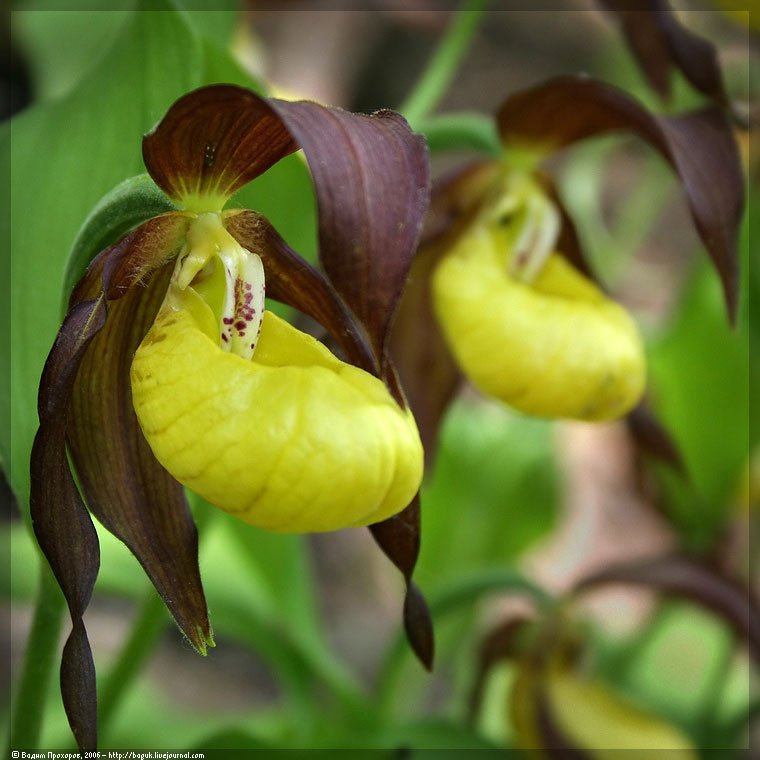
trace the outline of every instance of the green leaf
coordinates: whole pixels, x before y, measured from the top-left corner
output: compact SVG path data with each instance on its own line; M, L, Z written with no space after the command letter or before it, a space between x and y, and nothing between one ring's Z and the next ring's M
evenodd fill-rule
M199 84L197 73L202 67L202 51L198 40L179 14L172 12L137 13L107 58L64 100L31 108L12 122L12 189L11 278L14 285L11 300L12 443L10 480L22 506L28 501L28 457L36 424L36 389L41 368L60 323L59 308L66 256L79 227L99 198L126 177L142 172L140 137L179 95ZM147 72L162 72L152 77Z
M98 12L79 10L20 10L13 13L12 27L16 43L29 64L35 96L39 100L52 100L65 96L90 70L99 65L101 60L129 20L129 11L105 10ZM76 40L76 45L61 44L61 39ZM108 0L112 8L116 4Z
M106 194L98 203L81 226L73 244L66 263L62 293L62 315L66 312L70 295L75 285L84 274L89 264L96 255L120 237L143 222L175 208L165 195L161 192L147 174L142 174L123 181Z
M1 442L0 456L22 507L28 502L28 464L32 438L37 425L36 390L42 365L60 324L59 308L67 256L80 226L102 196L126 178L144 171L141 155L141 138L163 115L172 102L191 89L221 80L257 87L218 43L201 37L191 25L196 15L177 11L142 11L132 14L112 48L61 101L40 103L18 116L0 136L0 142L7 151L12 136L11 161L13 204L11 216L11 326L10 378L12 385L12 435ZM307 169L296 156L282 163L240 194L236 202L267 214L290 243L300 252L313 255L315 248L314 202ZM58 43L61 48L73 42L62 39Z
M670 327L651 350L650 366L651 384L655 411L672 433L685 461L688 478L684 479L670 472L661 472L667 505L684 535L694 546L703 547L716 538L730 510L736 506L743 469L746 465L750 441L748 424L750 404L749 371L749 325L746 307L742 309L736 331L729 328L722 313L721 294L713 272L701 262L693 273L679 311ZM742 301L746 304L746 279Z

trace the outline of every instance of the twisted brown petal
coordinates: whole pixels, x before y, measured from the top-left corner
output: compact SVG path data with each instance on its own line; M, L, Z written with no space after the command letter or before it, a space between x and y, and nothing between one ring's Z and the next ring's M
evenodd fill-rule
M90 274L74 291L74 300L102 288L108 297L109 319L85 355L71 397L67 440L82 491L89 507L107 529L127 544L144 568L188 639L202 653L212 639L197 561L197 533L181 486L159 465L145 441L132 408L129 373L132 356L153 321L161 303L189 221L189 216L175 211L150 220L96 259L96 267L102 266L102 284Z
M600 585L615 583L641 585L686 597L719 615L747 641L750 655L760 663L760 607L748 590L722 575L705 563L689 557L675 555L643 559L610 566L580 581L575 588L576 593L588 590Z
M175 102L161 121L143 140L143 156L146 167L154 181L171 199L184 204L205 196L219 202L204 210L218 210L233 193L268 169L298 147L285 126L265 100L246 89L231 85L211 85L191 92Z
M90 599L99 568L99 545L95 529L82 501L70 471L65 448L66 421L69 400L80 363L92 339L106 322L105 301L101 298L80 303L70 311L57 337L43 370L38 404L40 424L32 449L30 507L36 537L51 566L68 603L72 622L72 630L63 651L61 671L62 694L68 719L77 742L82 749L95 749L97 741L97 717L95 676L91 650L82 618Z
M76 739L82 749L94 749L97 739L95 676L92 657L82 617L91 595L99 564L98 538L70 471L66 451L67 443L83 494L94 514L132 549L147 571L190 640L202 650L211 637L197 566L195 528L180 487L161 469L144 442L131 407L127 374L131 355L157 310L188 221L187 215L175 212L150 220L96 257L74 290L69 311L45 365L40 385L39 402L40 427L34 442L31 465L31 509L35 532L68 602L74 626L63 653L61 673L63 701Z
M268 294L290 305L315 319L334 336L350 361L370 372L377 373L372 351L340 297L324 277L290 248L263 216L250 211L229 211L224 216L225 227L242 246L261 256L266 273ZM407 593L404 605L405 628L413 648L425 665L431 668L433 646L432 623L424 598L411 580L419 549L420 524L418 496L402 513L370 528L376 540L386 554L403 573L407 584ZM393 368L389 363L390 374L387 380L398 401L403 402Z
M662 98L670 98L670 71L672 67L678 68L695 88L721 105L727 105L728 99L724 89L716 51L712 44L691 32L677 21L665 0L602 0L602 4L617 15L632 51L650 84Z
M427 604L421 592L412 581L412 575L418 557L420 545L420 503L418 494L409 506L398 514L382 522L369 526L375 540L384 552L402 573L407 585L407 589L404 604L404 624L407 636L414 652L428 670L432 669L434 650L434 644L432 620Z
M547 150L558 149L585 138L620 131L633 132L659 151L671 165L681 181L696 228L706 247L721 280L729 316L733 322L737 314L739 263L737 241L744 205L744 182L738 149L728 122L720 109L713 107L675 117L665 117L652 114L624 92L604 83L580 77L562 77L511 96L500 108L497 117L502 139L507 149L522 145L542 148Z

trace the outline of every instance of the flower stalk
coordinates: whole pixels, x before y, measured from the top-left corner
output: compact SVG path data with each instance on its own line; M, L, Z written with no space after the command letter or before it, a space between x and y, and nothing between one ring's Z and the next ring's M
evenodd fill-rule
M412 91L399 108L413 128L419 129L422 122L438 105L456 72L482 20L488 4L488 0L466 0L456 14L451 24L438 45L423 74Z

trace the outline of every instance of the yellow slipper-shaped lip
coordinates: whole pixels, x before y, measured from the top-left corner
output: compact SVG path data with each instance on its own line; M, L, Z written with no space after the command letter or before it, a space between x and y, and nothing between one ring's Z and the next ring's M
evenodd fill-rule
M277 532L316 532L372 523L386 519L406 507L418 489L422 475L422 448L411 412L401 410L379 379L336 358L324 345L266 311L254 356L249 361L218 346L218 324L211 309L191 286L182 290L173 283L152 327L136 353L131 368L133 404L145 436L158 460L175 478L218 507L255 526Z
M555 252L549 256L532 282L525 283L509 273L505 239L489 224L475 223L459 239L438 265L433 282L435 310L449 345L465 375L481 392L502 400L519 410L532 415L598 421L616 419L630 410L640 400L645 384L645 362L643 345L635 324L623 308L610 299Z

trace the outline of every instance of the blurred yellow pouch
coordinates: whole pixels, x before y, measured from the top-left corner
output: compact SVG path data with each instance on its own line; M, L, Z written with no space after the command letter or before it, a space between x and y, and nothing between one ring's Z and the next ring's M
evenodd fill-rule
M508 238L491 224L476 222L458 239L452 249L445 254L434 273L433 288L435 310L451 350L467 378L484 394L500 399L519 410L532 415L598 421L615 419L625 414L639 401L645 385L645 357L642 341L635 323L621 306L610 299L558 254L552 252L532 282L524 282L509 274Z
M133 404L143 432L158 461L177 479L216 506L253 525L276 532L325 531L384 520L406 507L417 491L422 477L422 448L411 412L400 409L381 380L336 358L324 345L267 311L253 357L249 360L220 349L218 323L209 305L189 286L182 290L173 282L154 324L135 354L131 370Z

